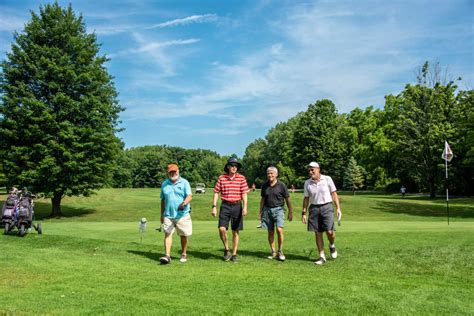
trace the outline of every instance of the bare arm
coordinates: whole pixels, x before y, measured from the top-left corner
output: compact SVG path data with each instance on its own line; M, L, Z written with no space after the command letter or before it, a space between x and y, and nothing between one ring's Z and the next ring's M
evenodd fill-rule
M293 210L291 202L291 198L290 197L286 197L285 199L288 209L288 220L291 221L292 221L293 217Z
M242 215L245 216L247 215L247 210L248 200L247 193L245 193L243 194L242 195L243 204Z
M259 214L259 219L260 223L262 221L262 217L264 204L264 197L261 197L260 203Z
M214 192L212 203L212 208L211 215L215 217L217 214L217 202L219 195L219 193Z
M185 209L183 208L190 203L193 197L192 194L188 194L190 195L187 195L185 199L183 201L179 206L180 211L181 210Z
M332 198L334 203L335 203L336 207L336 214L338 218L342 215L342 212L341 212L339 199L336 191L335 191L331 193Z
M303 224L306 224L307 214L306 216L308 206L309 204L309 197L304 197L303 203L302 220Z
M163 216L165 208L165 201L163 198L161 201L161 216L160 220L162 224L164 221L164 216Z

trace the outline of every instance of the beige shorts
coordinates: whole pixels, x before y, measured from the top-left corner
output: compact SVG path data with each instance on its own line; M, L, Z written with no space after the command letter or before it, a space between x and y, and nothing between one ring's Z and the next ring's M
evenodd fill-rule
M176 228L177 235L182 236L191 236L192 234L192 223L190 214L188 214L178 219L172 219L165 217L164 220L163 227L166 234L172 234Z

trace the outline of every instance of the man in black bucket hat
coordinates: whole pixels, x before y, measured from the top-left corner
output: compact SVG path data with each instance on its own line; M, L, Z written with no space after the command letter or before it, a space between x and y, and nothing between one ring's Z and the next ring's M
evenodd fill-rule
M243 228L243 216L247 216L247 194L249 190L245 177L237 172L242 166L235 157L231 157L226 164L224 168L225 173L219 177L214 188L214 192L211 216L217 216L217 201L220 193L222 202L220 208L218 229L219 227L219 234L225 248L223 257L224 261L232 260L234 263L238 261L237 256L237 252L239 240L239 233ZM230 251L228 242L227 233L229 222L231 223L232 235L232 252Z

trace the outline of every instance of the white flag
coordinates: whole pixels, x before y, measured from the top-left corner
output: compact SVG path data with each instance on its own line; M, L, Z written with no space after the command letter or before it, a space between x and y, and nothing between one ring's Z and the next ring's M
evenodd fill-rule
M443 159L449 162L451 161L453 157L453 153L447 141L445 141L445 147L442 156Z

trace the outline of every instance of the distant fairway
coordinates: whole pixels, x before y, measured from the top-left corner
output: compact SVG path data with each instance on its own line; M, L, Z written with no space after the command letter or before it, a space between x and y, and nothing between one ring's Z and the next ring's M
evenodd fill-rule
M68 198L63 201L64 218L58 219L42 219L44 235L33 232L22 238L12 235L0 237L1 278L0 283L0 313L31 314L270 314L282 313L308 315L325 314L472 314L474 291L473 261L474 257L474 199L457 199L450 201L451 225L447 226L444 199L432 200L422 197L409 197L402 199L395 195L360 194L355 196L342 194L343 225L338 228L337 244L340 257L321 267L314 266L315 254L314 235L307 232L300 221L302 193L292 194L296 220L286 225L285 263L265 259L269 252L265 231L256 230L259 192L250 193L250 209L241 236L240 263L222 262L222 246L217 233L217 220L210 217L211 193L195 196L193 203L194 235L190 238L189 263L179 264L179 240L175 235L172 256L172 265L160 266L158 259L163 253L162 234L153 230L159 223L159 189L107 189L90 198ZM37 201L37 216L44 218L50 213L49 201ZM138 231L138 219L146 216L149 221L146 233L141 237Z

